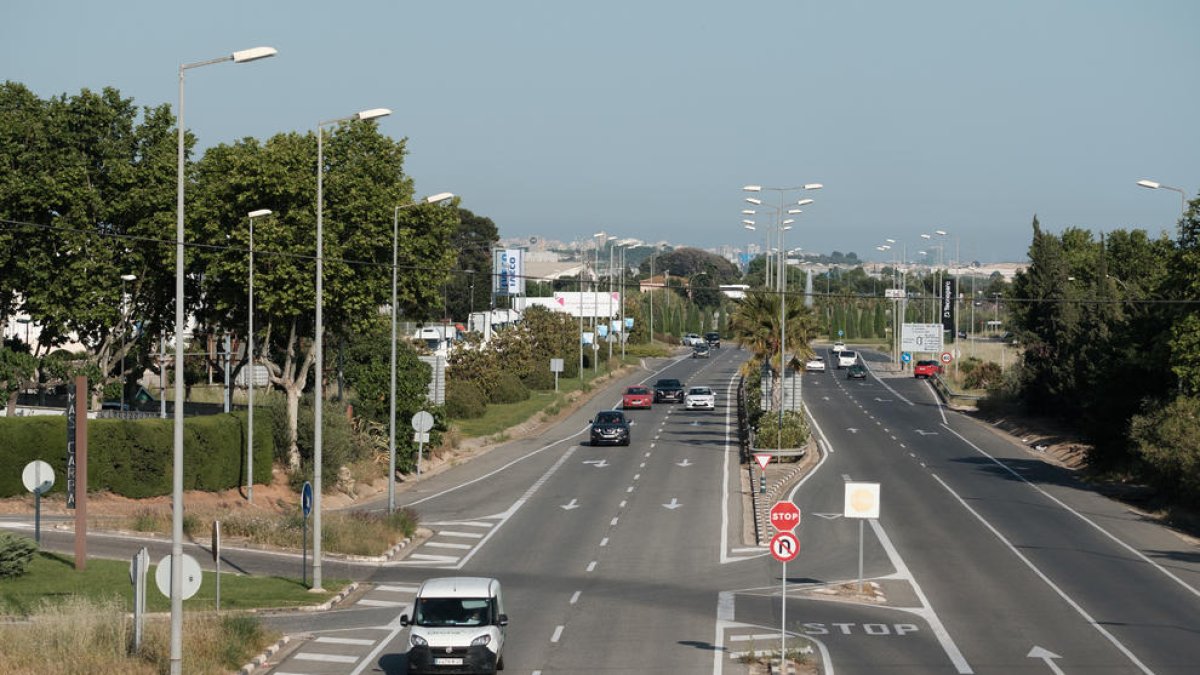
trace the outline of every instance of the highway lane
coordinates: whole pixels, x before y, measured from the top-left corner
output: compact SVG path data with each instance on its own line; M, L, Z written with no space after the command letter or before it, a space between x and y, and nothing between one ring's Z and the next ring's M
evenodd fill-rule
M951 649L945 650L955 672L1047 672L1049 665L1036 649L1049 650L1065 670L1112 672L1193 672L1200 658L1189 638L1200 623L1196 593L1195 549L1159 527L1130 516L1128 508L1084 490L1067 471L1044 464L971 419L942 410L927 384L907 377L846 383L834 370L805 392L807 402L834 449L820 479L810 481L798 499L819 510L841 502L837 482L845 476L882 482L883 513L877 528L891 540L929 600L961 658L955 663ZM820 532L847 526L835 520L805 519L804 539L840 541L843 547L848 536ZM878 551L880 536L868 542L868 576L893 574ZM1144 552L1120 542L1127 535L1134 544L1151 547ZM1153 558L1170 560L1171 569L1153 564Z

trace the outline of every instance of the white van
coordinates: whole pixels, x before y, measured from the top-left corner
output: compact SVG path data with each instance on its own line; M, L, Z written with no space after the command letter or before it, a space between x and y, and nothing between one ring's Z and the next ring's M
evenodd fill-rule
M842 351L838 353L837 361L837 368L839 369L852 366L856 364L858 359L856 352L844 348Z
M408 673L493 673L504 668L502 651L508 622L504 609L499 580L476 577L446 577L426 580L417 591L411 621L407 614L401 616L401 625L409 628Z

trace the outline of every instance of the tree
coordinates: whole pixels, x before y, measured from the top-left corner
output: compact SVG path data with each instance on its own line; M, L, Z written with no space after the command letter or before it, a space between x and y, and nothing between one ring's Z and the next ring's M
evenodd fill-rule
M752 291L736 304L730 319L730 328L734 339L754 354L748 364L749 369L758 369L764 364L771 364L773 383L772 389L775 409L782 405L782 390L781 327L780 294L762 291ZM810 345L817 333L816 318L797 296L788 296L784 306L786 314L786 347L794 358L802 361L814 353Z
M351 389L355 412L358 416L383 424L389 423L391 379L390 368L391 328L389 317L376 315L366 327L357 331L349 338L345 352L347 386ZM407 340L397 339L396 407L398 426L425 406L431 373L430 366L421 360Z
M458 208L459 224L453 237L457 261L447 283L446 293L448 314L452 317L466 317L472 310L471 303L475 302L474 310L487 309L491 288L492 257L491 250L499 241L498 228L490 218L478 215L467 209ZM420 315L416 318L431 318Z
M718 255L694 248L681 248L656 256L655 269L656 274L668 273L673 277L682 277L688 279L702 273L708 276L713 285L737 283L741 276L736 267L728 260ZM644 260L640 268L642 273L649 273L649 260Z

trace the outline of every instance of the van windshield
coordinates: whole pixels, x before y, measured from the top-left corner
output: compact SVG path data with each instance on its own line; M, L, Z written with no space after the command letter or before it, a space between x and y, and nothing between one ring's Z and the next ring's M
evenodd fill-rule
M416 601L414 611L414 624L430 627L474 626L488 625L492 623L489 599L484 598L421 598Z

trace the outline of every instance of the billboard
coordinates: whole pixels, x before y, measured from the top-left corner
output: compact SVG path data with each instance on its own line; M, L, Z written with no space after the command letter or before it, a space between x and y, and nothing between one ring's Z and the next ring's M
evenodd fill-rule
M945 277L942 281L940 304L940 319L944 330L953 332L956 328L955 317L955 311L957 292L957 288L956 278L952 277Z
M523 253L523 249L493 249L493 294L499 296L525 295L525 283Z
M555 292L552 298L523 297L514 303L514 307L522 311L529 306L542 306L555 311L569 314L574 317L601 318L613 318L619 316L622 300L620 291L602 292Z

